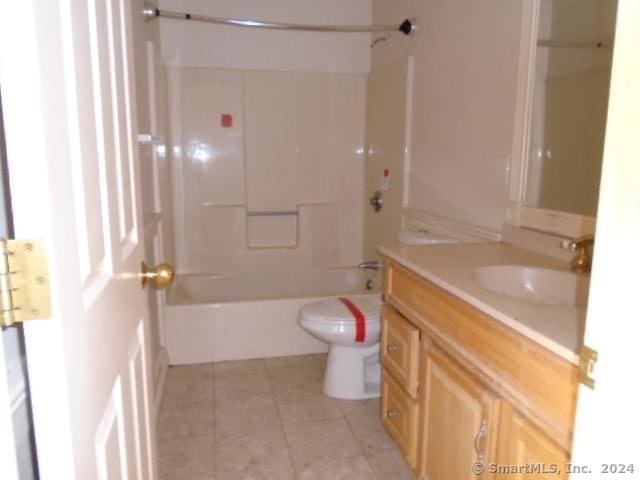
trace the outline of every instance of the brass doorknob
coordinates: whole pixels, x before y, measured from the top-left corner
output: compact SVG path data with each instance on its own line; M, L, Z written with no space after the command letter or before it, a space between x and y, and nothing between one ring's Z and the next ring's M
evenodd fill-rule
M140 275L142 287L144 290L148 284L155 289L161 289L166 287L171 284L175 276L174 268L170 264L162 263L158 264L155 268L151 269L147 266L144 260L141 265L141 271Z

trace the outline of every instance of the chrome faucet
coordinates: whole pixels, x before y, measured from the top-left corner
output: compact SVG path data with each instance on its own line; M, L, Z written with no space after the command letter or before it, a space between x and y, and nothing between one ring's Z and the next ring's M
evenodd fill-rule
M594 244L594 235L584 235L573 240L568 244L570 249L576 253L576 254L571 263L571 270L578 273L584 273L588 274L591 272L592 260L592 253L591 249Z
M371 260L373 261L365 261L359 264L358 266L360 269L379 270L383 267L383 263L381 261L375 260Z

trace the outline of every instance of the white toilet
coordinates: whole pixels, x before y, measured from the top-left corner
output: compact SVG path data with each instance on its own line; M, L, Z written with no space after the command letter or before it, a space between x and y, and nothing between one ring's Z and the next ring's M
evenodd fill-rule
M382 302L380 294L335 298L309 303L301 308L298 319L299 325L315 337L330 344L324 380L324 392L331 397L343 399L363 399L379 397L381 368L379 359L381 322L380 313ZM363 316L358 321L352 311L354 306Z
M380 357L380 337L381 327L380 310L382 303L380 294L368 294L328 299L307 304L300 309L297 323L313 336L329 344L329 349L324 380L324 392L331 397L352 400L380 397L381 372ZM409 245L455 243L460 241L449 236L423 230L401 230L397 236L399 243Z

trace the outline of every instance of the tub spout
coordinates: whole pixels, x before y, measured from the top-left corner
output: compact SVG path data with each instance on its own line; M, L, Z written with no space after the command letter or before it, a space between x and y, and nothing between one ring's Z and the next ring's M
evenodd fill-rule
M375 260L371 260L373 261L365 261L359 264L359 269L379 270L383 267L383 263L381 261Z

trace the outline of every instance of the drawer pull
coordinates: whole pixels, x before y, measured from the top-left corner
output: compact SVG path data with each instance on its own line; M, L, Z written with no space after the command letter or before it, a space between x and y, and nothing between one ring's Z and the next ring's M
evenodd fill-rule
M391 344L387 346L387 351L390 353L392 353L398 350L398 346Z
M484 454L481 450L481 445L482 439L486 437L487 433L487 423L486 419L483 419L474 440L474 448L477 455L477 462L484 462Z
M396 411L392 410L388 410L387 413L387 417L390 419L392 419L398 416L400 414Z

